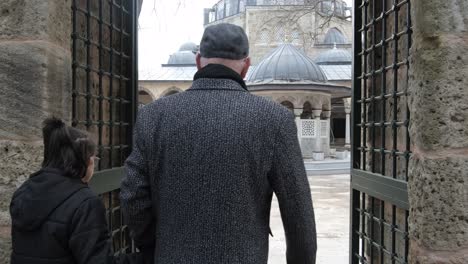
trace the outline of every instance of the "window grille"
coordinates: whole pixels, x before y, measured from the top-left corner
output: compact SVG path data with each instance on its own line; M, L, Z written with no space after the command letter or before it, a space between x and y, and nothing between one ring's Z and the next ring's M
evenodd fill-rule
M304 138L316 138L317 136L318 129L317 127L316 120L308 119L302 119L300 120L301 124L301 137Z
M298 30L297 28L293 30L291 34L292 42L292 43L297 45L301 43L301 35L299 29Z
M269 44L270 42L270 31L269 33L268 29L265 28L261 30L259 34L259 43L264 44Z
M281 24L277 24L274 29L275 35L275 41L278 43L284 43L286 35L286 32L284 26Z

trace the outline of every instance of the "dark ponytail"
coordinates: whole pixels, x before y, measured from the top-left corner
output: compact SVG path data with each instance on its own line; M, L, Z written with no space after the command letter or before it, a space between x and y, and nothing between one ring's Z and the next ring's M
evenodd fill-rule
M96 153L96 145L86 132L65 125L63 121L57 118L54 117L46 119L43 123L44 159L41 167L48 167L60 169L64 171L65 175L75 178L81 178L85 175L89 159Z

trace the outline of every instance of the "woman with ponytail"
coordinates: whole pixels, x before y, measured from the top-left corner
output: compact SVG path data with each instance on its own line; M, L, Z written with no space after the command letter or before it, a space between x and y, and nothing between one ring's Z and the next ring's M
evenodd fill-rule
M10 207L12 222L12 235L13 249L11 257L11 264L68 264L133 263L138 262L136 255L129 256L125 255L119 259L112 257L110 238L105 216L105 208L99 197L91 191L87 184L93 176L96 150L96 145L86 132L65 125L59 118L49 118L44 121L43 133L44 141L44 158L41 169L35 173L14 193Z

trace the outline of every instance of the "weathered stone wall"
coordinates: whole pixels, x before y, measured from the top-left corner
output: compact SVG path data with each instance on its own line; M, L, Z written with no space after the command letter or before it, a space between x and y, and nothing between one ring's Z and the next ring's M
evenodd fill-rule
M411 133L414 154L410 164L410 176L409 185L411 210L410 215L410 263L465 263L468 259L468 54L468 1L448 0L444 1L430 0L412 0L412 19L414 27L414 38L411 54L409 84L411 99L409 103L411 118Z
M70 121L71 77L71 54L70 47L71 23L70 0L51 0L47 1L37 0L28 1L22 0L2 0L0 6L0 146L0 263L8 263L11 244L9 205L12 194L17 187L33 172L39 168L42 157L41 123L43 119L51 115Z
M8 140L0 140L0 159L2 163L0 166L0 263L8 263L11 244L11 236L9 206L13 192L23 183L30 174L39 168L39 165L42 160L42 144L38 141L27 142Z

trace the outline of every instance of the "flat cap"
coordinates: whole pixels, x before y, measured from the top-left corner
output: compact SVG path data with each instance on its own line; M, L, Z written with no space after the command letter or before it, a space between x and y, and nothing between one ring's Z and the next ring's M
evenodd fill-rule
M208 26L205 30L200 45L200 56L207 58L220 58L236 60L246 58L249 54L249 44L247 36L244 30L240 27L232 24L224 23Z

